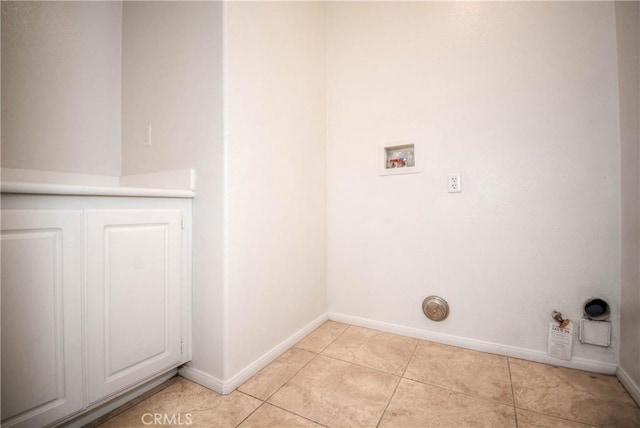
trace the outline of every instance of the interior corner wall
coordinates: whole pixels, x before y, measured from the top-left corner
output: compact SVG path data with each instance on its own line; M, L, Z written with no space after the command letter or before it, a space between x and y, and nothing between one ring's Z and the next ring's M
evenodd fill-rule
M620 168L619 163L615 17L613 3L353 2L327 5L328 306L330 313L390 324L435 335L498 345L545 357L551 310L558 310L575 322L581 318L583 301L592 296L604 297L612 306L613 347L605 348L574 343L573 357L615 368L620 344ZM407 140L418 141L422 173L382 177L378 175L380 145ZM428 321L421 311L422 300L432 294L446 298L452 311L444 322ZM447 193L447 176L451 172L460 172L462 193Z
M2 166L9 168L112 175L121 175L121 96L121 28L122 2L20 2L2 1Z
M222 4L218 2L126 2L123 7L122 90L123 143L122 162L124 175L193 167L196 171L196 197L193 201L193 288L192 299L193 359L190 366L218 379L222 379L223 289L223 154L222 129ZM151 146L145 146L145 127L151 125Z
M325 88L325 59L324 4L316 2L227 2L225 6L225 147L226 169L226 259L227 326L225 379L232 379L275 347L326 313L325 286L326 223Z
M621 228L622 232L621 335L620 366L640 389L640 100L640 14L637 2L615 2L618 51L618 77L619 85L621 184Z

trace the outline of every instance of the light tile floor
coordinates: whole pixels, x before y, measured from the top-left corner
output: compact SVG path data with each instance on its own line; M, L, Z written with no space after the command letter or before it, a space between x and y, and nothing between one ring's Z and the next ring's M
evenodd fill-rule
M562 368L458 348L328 321L278 358L230 394L223 396L184 379L176 381L149 398L107 420L101 427L148 427L153 414L166 415L165 425L201 427L359 427L582 427L595 426L618 427L640 427L640 409L615 377Z

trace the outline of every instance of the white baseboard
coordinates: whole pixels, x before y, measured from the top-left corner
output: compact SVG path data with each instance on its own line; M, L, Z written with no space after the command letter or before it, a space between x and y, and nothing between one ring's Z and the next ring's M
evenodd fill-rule
M620 381L627 390L636 403L640 406L640 387L622 367L618 367L616 375Z
M567 361L551 357L545 352L511 346L440 333L427 331L409 327L343 314L330 312L327 317L331 320L382 331L464 348L501 355L558 366L611 375L615 374L618 367L617 363L609 363L577 358Z
M190 380L215 391L221 394L229 394L251 377L290 348L296 343L323 323L328 319L327 314L323 314L267 352L262 356L237 373L226 380L222 380L198 369L187 365L180 370L179 374L184 377Z
M196 368L191 367L187 365L182 367L179 371L179 375L185 378L201 385L218 393L222 394L229 393L224 391L224 381L218 378Z

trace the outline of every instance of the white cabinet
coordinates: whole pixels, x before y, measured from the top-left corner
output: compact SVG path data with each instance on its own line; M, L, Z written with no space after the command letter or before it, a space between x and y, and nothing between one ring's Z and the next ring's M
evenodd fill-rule
M182 214L180 210L128 210L124 211L104 210L99 211L89 210L86 215L87 282L86 286L87 330L87 338L89 401L92 403L165 369L179 365L181 357L181 328L180 310L181 288L181 224Z
M190 223L191 201L186 199L57 197L28 195L3 195L1 247L2 344L2 426L42 426L101 407L110 400L187 362L190 357Z
M1 278L2 367L1 404L3 425L41 426L79 410L83 407L82 351L81 346L82 211L36 211L2 210L1 252L2 271Z

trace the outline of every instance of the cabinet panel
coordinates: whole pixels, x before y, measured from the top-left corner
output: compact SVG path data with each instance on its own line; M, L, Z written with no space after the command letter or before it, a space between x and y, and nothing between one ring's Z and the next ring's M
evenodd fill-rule
M2 426L22 425L31 426L46 424L83 408L81 344L81 260L82 213L78 211L35 211L3 210L1 239L2 263L2 320Z
M105 229L105 294L106 332L107 379L141 362L160 356L168 350L167 323L170 317L167 312L169 295L169 265L168 229L166 225L110 226Z
M91 403L102 399L180 362L181 356L181 319L180 315L182 254L181 245L181 210L114 210L86 212L87 264L87 331L92 333L86 336L88 357L89 395Z

